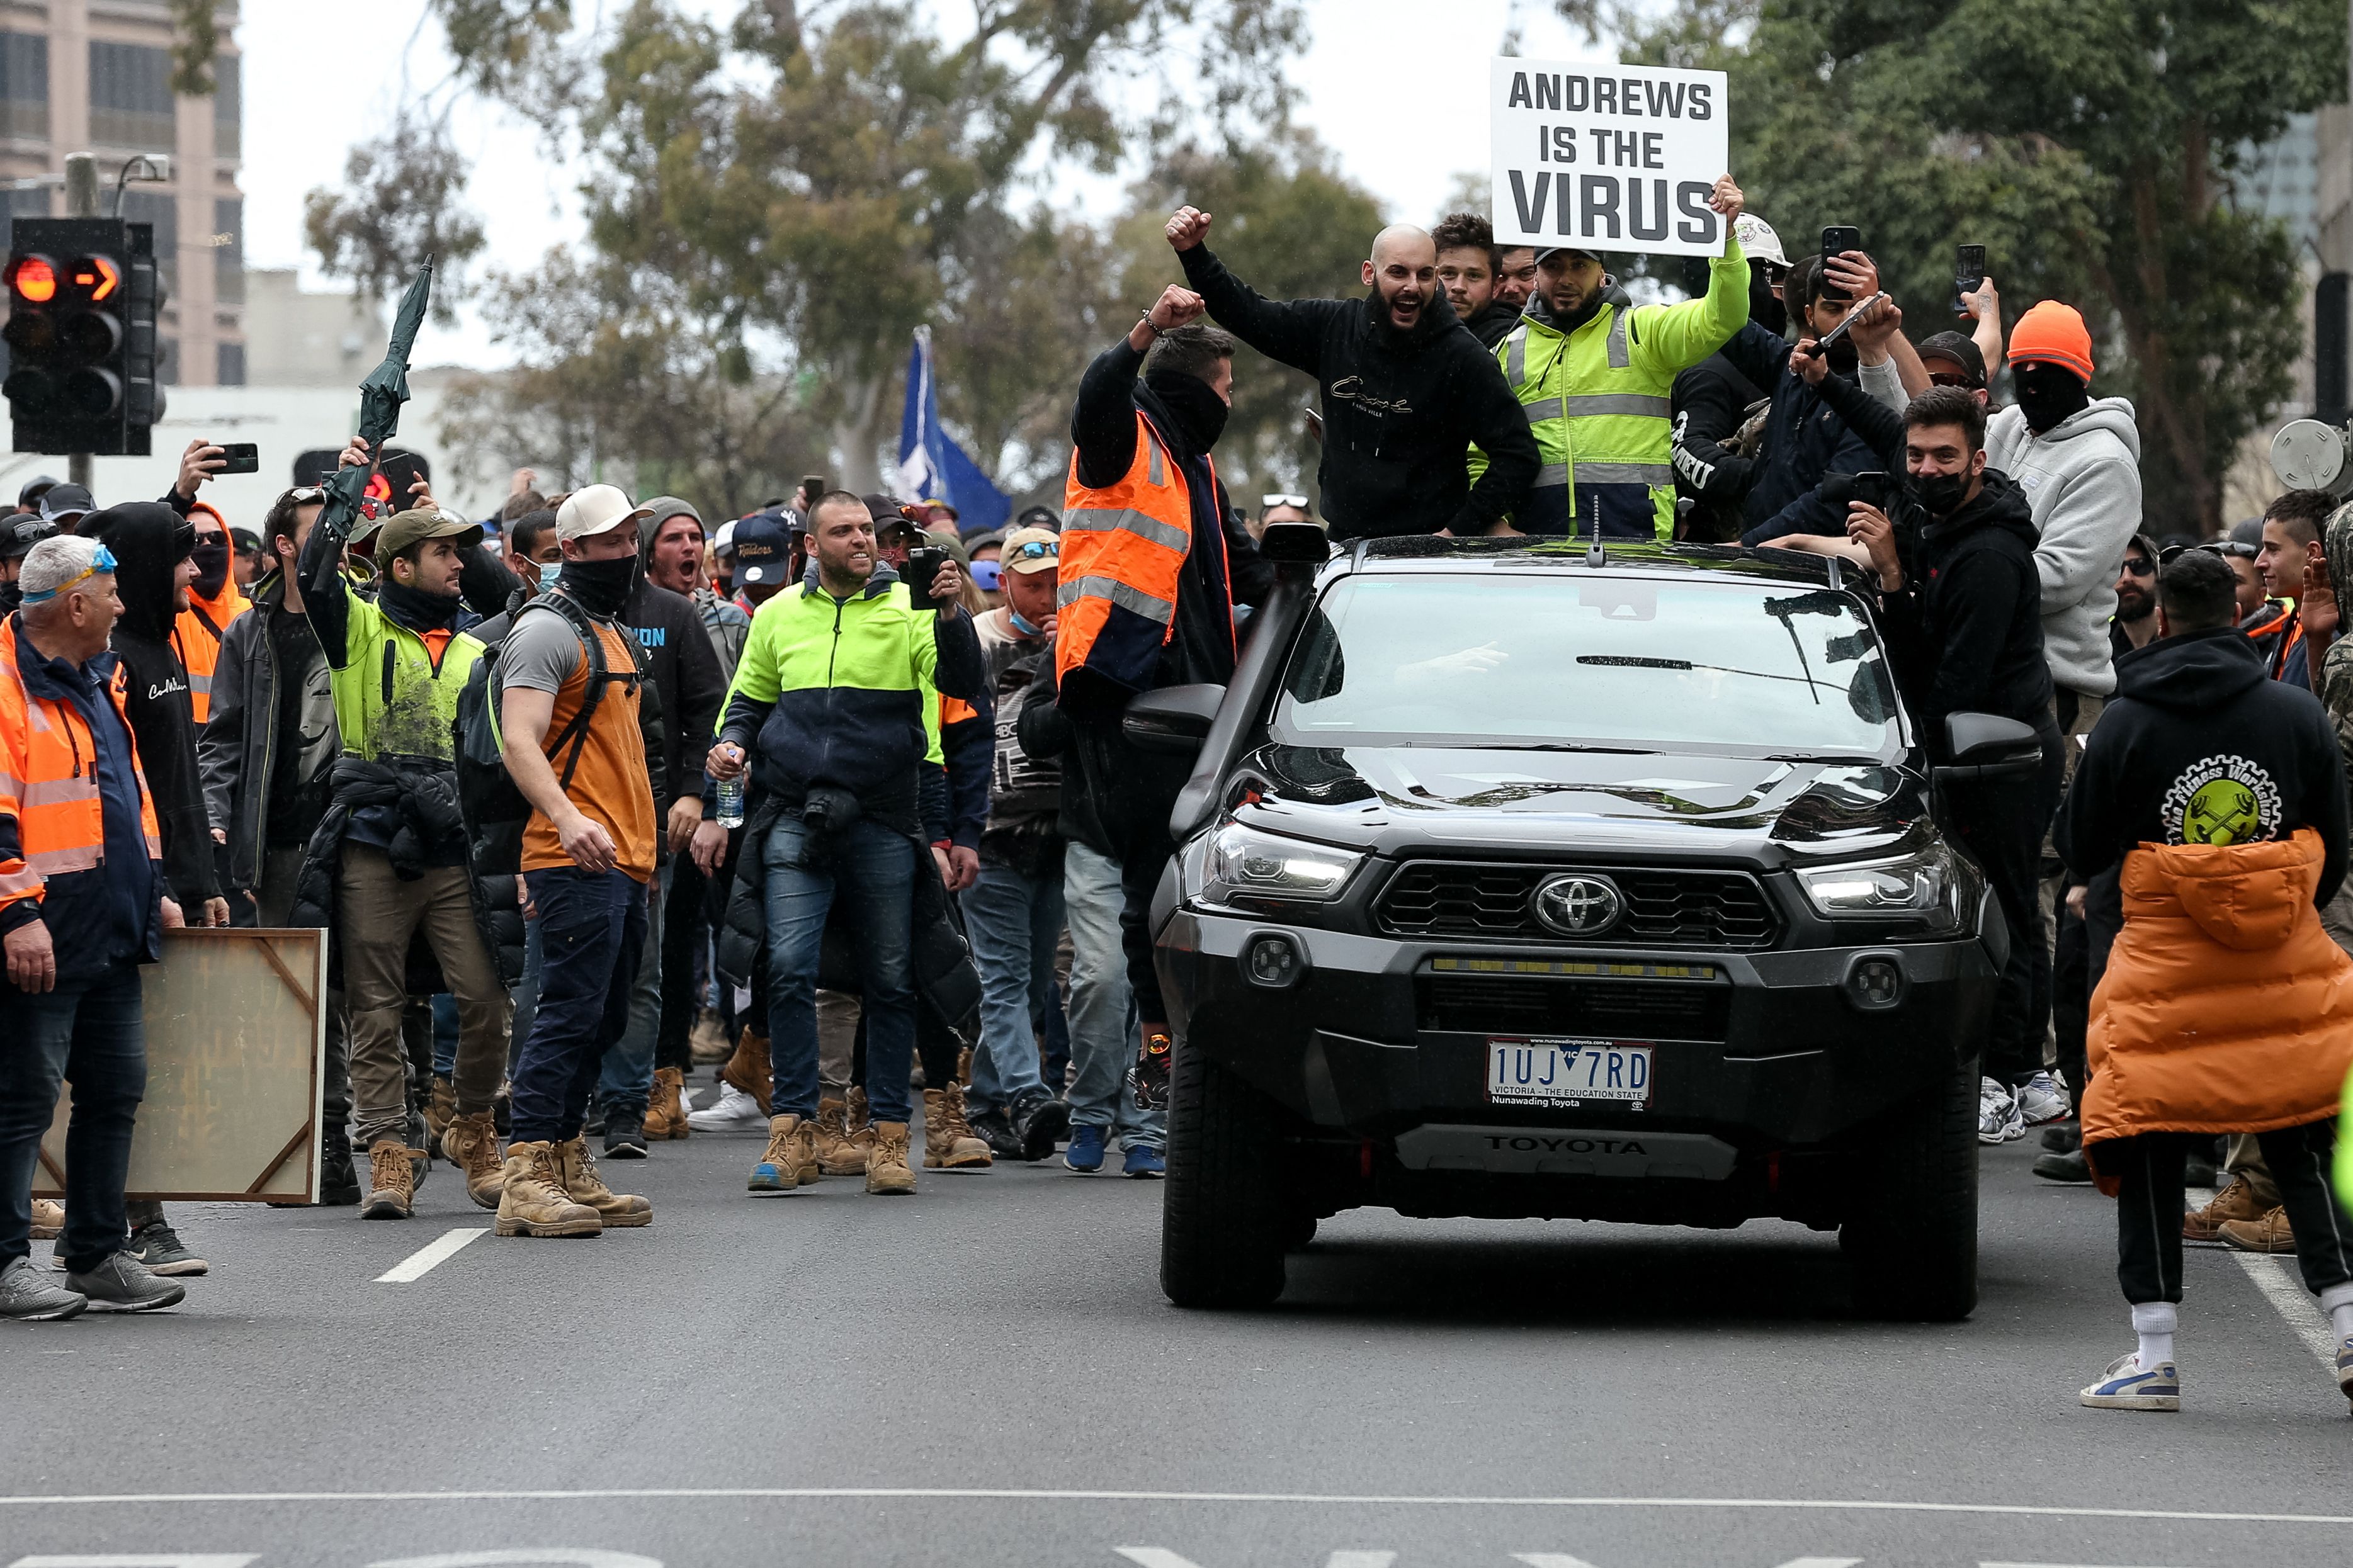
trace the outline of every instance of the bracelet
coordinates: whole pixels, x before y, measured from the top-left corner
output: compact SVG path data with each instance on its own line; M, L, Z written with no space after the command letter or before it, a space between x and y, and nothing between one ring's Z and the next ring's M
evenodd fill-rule
M1149 308L1140 312L1140 321L1155 339L1164 334L1164 330L1158 327L1151 321Z

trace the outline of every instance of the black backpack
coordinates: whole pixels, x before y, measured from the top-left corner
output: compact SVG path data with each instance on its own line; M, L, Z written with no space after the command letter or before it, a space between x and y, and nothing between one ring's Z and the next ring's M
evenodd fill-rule
M455 722L455 752L460 799L476 837L511 827L519 848L519 828L532 815L532 806L514 783L503 762L496 669L502 645L488 647L470 670L459 700ZM590 725L609 684L626 681L633 690L644 688L650 679L646 655L634 633L627 637L634 668L626 675L609 672L603 642L587 614L560 592L548 592L525 603L515 614L508 634L534 608L560 614L580 638L587 663L587 686L576 714L543 746L551 765L568 744L572 750L558 770L559 785L568 789L585 747Z

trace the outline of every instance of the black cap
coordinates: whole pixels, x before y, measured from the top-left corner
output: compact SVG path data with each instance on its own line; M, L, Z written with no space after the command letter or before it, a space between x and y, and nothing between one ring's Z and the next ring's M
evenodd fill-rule
M37 508L41 498L51 489L60 483L55 477L39 474L26 483L20 490L17 501L19 507L29 509Z
M56 523L28 512L15 515L0 521L0 561L22 560L40 541L57 536L61 531Z
M65 482L52 486L42 497L40 516L54 522L69 516L78 516L96 510L94 500L87 488Z
M1060 531L1060 517L1052 509L1040 505L1033 505L1021 511L1015 521L1014 528L1041 527L1057 532Z
M1939 358L1958 364L1973 387L1981 388L1986 385L1986 372L1982 352L1973 339L1958 331L1946 331L1930 335L1917 345L1917 353L1922 359Z
M250 554L258 552L261 546L260 535L254 530L237 526L229 531L233 550L239 554Z
M732 537L736 583L765 586L786 586L790 571L791 534L783 518L772 513L762 513L736 521Z

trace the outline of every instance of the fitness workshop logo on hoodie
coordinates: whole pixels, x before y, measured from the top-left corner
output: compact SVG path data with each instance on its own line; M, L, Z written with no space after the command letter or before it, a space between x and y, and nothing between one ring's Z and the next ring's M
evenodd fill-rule
M2229 846L2276 837L2282 819L2280 791L2269 773L2255 763L2237 755L2217 755L2192 763L2168 788L2160 810L2168 844Z

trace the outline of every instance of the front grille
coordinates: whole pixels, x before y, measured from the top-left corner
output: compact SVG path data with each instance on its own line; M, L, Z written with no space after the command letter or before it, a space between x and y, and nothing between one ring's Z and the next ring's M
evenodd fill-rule
M1749 873L1687 868L1595 868L1617 885L1627 902L1618 925L1600 936L1565 939L1539 924L1533 912L1532 897L1539 883L1569 868L1561 867L1423 860L1406 863L1390 879L1375 906L1381 929L1396 935L1610 944L1748 949L1770 946L1780 925L1762 886Z
M1485 975L1423 975L1415 980L1419 1026L1422 1030L1508 1036L1536 1034L1627 1039L1722 1043L1725 1038L1732 988L1719 984L1558 979Z

